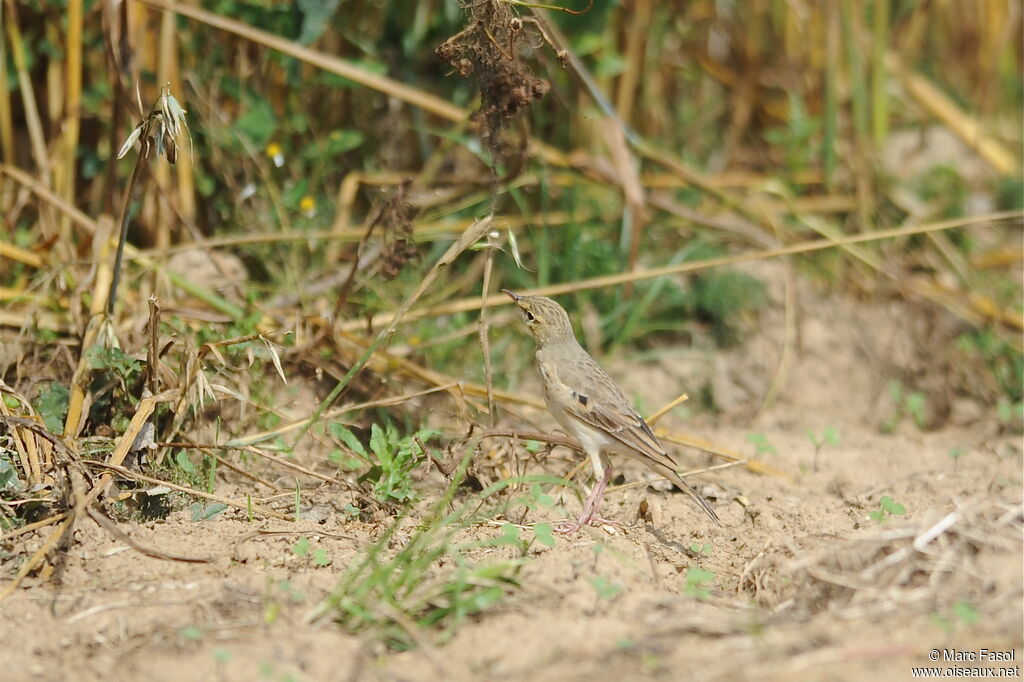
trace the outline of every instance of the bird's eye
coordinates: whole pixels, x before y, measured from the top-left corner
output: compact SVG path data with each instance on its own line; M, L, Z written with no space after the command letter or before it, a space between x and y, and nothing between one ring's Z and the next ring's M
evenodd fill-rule
M524 314L525 318L526 318L527 322L533 322L535 319L534 315L530 312L525 310Z

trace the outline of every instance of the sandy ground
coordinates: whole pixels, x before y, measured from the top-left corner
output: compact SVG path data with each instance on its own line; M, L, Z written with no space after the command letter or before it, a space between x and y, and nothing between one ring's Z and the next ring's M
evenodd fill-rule
M378 538L387 522L351 521L336 511L338 491L326 488L307 498L332 510L324 522L247 521L244 513L228 511L209 521L193 522L187 509L152 524L121 524L136 541L170 552L214 557L211 564L187 564L149 558L129 549L89 522L80 524L58 576L33 578L0 606L3 680L518 680L733 679L802 680L910 679L912 666L1008 668L1020 679L1022 650L1022 449L1020 436L1004 433L992 408L956 390L970 373L944 362L936 349L949 342L947 315L914 305L836 301L802 289L788 342L780 290L749 340L734 350L664 349L639 365L631 355L607 360L612 373L651 407L671 400L681 389L713 391L720 413L674 411L657 425L757 458L789 476L761 475L736 466L691 479L719 512L723 527L713 527L688 498L629 465L608 496L604 514L625 524L558 538L553 547L532 544L515 589L499 605L461 626L449 643L398 653L309 616L361 549ZM932 423L921 429L898 410L886 386L895 379L923 391ZM940 659L951 652L977 656L981 649L1012 652L1013 660L954 663ZM814 449L805 432L835 428L841 442L824 446L813 471ZM686 572L697 566L715 574L703 596L686 587ZM907 511L880 524L869 517L887 495ZM721 463L702 452L678 448L679 459L694 468ZM327 566L292 551L299 536L330 558ZM465 530L464 540L494 537L506 518ZM245 481L230 477L218 482L218 494L245 497ZM476 550L479 562L517 556L506 547ZM420 482L426 500L437 497L440 478L435 471ZM551 521L552 510L531 511L523 522ZM568 493L560 498L570 514L579 509L577 499ZM775 451L755 453L752 432ZM298 534L251 536L254 530L288 530ZM771 405L760 402L780 376ZM43 535L23 539L33 549Z

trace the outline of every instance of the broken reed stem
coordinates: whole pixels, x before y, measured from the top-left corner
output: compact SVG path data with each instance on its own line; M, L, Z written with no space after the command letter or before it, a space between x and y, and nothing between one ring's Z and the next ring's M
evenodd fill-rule
M495 247L493 234L488 233L487 246L485 257L482 288L481 293L481 305L478 323L479 327L479 338L481 346L484 366L487 405L490 424L493 428L496 421L496 406L493 391L493 370L490 357L489 336L489 327L487 319L487 298L490 286L493 264L493 256Z
M388 342L396 330L398 323L411 307L436 280L442 269L452 264L460 254L475 243L489 230L493 219L492 214L471 224L448 250L440 257L417 287L403 303L385 328L379 333L374 341L361 355L327 397L320 404L314 413L300 431L292 445L294 448L313 425L318 423L324 412L346 388L372 357L376 351Z
M3 535L0 535L0 544L23 534L29 533L67 518L69 512L61 512L50 517L24 526L11 531Z
M122 264L128 227L129 211L134 189L146 160L148 159L152 144L147 136L141 139L141 149L125 192L120 214L120 230L111 283L107 299L106 312L108 319L112 320L117 291L121 276Z
M108 464L116 467L122 463L135 439L151 415L162 396L151 396L142 399L127 429L122 435L110 456ZM106 491L113 479L113 474L109 472L103 474L100 480L87 495L83 506L88 506Z
M41 471L37 461L33 461L30 444L34 444L35 440L32 428L22 428L16 425L20 421L26 423L34 423L32 419L39 419L33 414L31 418L19 418L14 416L4 400L0 397L0 423L6 424L18 456L19 463L26 478L34 484L41 482ZM30 415L33 412L29 403L19 395L17 399L23 405L29 405Z
M687 393L683 393L667 404L657 410L645 419L649 426L652 425L667 413L688 399Z

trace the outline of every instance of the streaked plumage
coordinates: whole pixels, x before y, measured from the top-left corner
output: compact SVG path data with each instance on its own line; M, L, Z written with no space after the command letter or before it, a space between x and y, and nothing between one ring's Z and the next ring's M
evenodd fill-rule
M546 404L557 421L579 440L592 462L597 483L585 503L582 516L568 531L576 531L583 525L598 520L597 510L612 471L606 454L617 454L637 459L690 495L711 519L720 524L715 511L676 473L676 466L644 420L614 382L576 340L568 315L560 305L550 298L521 296L502 289L515 302L537 344L536 359L541 374Z

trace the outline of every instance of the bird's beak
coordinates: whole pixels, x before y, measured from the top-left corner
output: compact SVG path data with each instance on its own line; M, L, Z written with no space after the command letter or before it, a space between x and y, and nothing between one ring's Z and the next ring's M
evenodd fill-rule
M505 289L501 289L500 291L510 297L513 301L518 303L522 297L519 295L509 290Z

